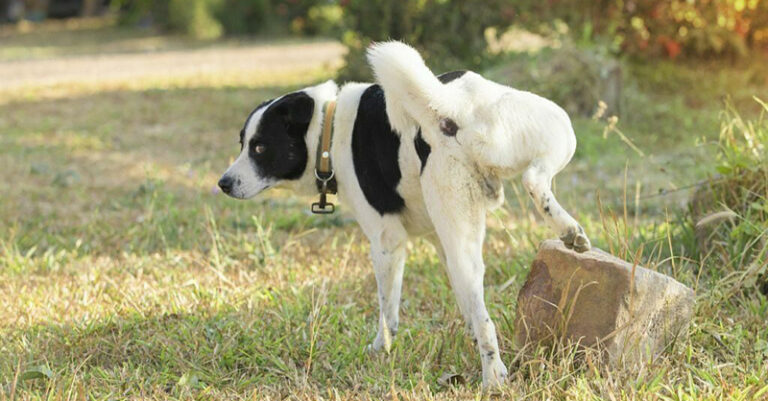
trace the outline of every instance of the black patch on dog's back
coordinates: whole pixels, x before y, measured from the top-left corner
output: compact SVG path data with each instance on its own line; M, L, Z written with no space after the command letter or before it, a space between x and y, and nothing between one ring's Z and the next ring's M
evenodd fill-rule
M427 162L429 154L431 153L431 146L424 140L420 128L414 140L414 144L415 150L421 162L421 172L423 172Z
M386 112L384 93L379 85L371 85L364 92L361 97L353 130L351 143L354 167L357 178L364 195L371 206L382 215L401 211L405 205L403 198L397 193L396 188L401 178L401 172L399 168L398 154L400 143L399 135L391 129Z
M314 109L314 100L307 94L301 91L288 94L270 104L262 115L256 132L248 143L249 149L249 156L256 171L259 176L277 179L297 179L301 177L306 167L308 159L308 151L305 141L305 137ZM254 150L257 144L264 145L266 150L261 154L257 154Z
M438 76L438 80L444 84L446 84L450 82L463 76L468 71L464 70L457 70L459 71L455 71L444 73Z

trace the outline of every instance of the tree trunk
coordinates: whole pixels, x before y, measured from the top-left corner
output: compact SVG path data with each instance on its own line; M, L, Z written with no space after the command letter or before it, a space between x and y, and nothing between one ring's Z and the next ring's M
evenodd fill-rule
M81 17L88 17L95 16L100 10L99 4L99 0L83 0L81 12Z

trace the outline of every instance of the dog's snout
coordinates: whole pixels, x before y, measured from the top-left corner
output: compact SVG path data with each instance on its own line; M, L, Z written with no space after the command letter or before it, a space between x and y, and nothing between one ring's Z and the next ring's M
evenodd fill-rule
M230 194L233 188L235 180L230 176L224 174L218 182L218 185L224 193L229 194Z

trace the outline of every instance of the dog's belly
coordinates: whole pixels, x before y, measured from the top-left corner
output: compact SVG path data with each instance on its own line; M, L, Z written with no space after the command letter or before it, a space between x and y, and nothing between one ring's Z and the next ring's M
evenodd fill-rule
M400 219L410 236L422 236L434 233L434 227L431 217L427 211L421 184L422 167L429 163L429 158L424 163L418 152L404 146L400 153L400 164L403 176L398 192L405 201L405 207L400 213ZM504 203L504 191L502 179L497 171L480 167L479 165L472 163L466 166L470 170L473 183L478 188L484 202L485 210L492 210ZM439 155L430 155L429 157L452 157L443 153ZM403 143L409 143L406 139ZM457 182L457 186L462 184Z

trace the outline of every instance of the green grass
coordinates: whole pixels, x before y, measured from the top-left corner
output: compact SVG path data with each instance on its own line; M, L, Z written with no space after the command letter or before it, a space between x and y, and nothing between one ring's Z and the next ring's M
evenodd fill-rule
M308 213L308 201L278 191L253 201L238 202L213 191L217 178L237 151L237 133L247 112L262 100L330 75L327 71L317 76L276 75L268 85L233 76L224 86L205 79L166 86L147 80L130 87L82 87L36 88L1 95L0 114L0 298L0 399L140 398L175 399L479 399L480 361L460 318L445 275L429 245L416 239L409 247L399 334L390 353L368 355L364 348L374 337L378 310L367 242L352 220L342 214L321 218ZM558 192L565 206L577 214L597 246L625 257L642 248L644 265L670 275L697 290L697 310L689 337L653 365L638 371L614 371L595 362L576 362L572 354L559 358L542 353L538 359L514 366L505 398L546 399L748 399L768 397L768 299L753 288L748 261L726 253L727 260L698 261L694 236L681 204L688 192L633 202L638 181L643 195L698 180L713 172L714 147L693 145L717 138L720 99L692 106L700 91L689 84L703 81L707 97L725 91L738 100L765 90L765 84L744 78L754 66L713 67L707 72L669 64L662 67L636 66L633 74L639 82L633 92L636 113L621 118L619 126L648 156L635 155L614 133L603 138L604 123L584 118L574 119L581 145L571 166L558 177ZM503 360L511 366L517 355L512 344L515 300L539 241L550 236L516 183L508 184L506 206L488 217L486 299L499 333ZM470 384L451 388L439 387L436 379L446 372L461 373ZM58 43L49 53L66 52Z

